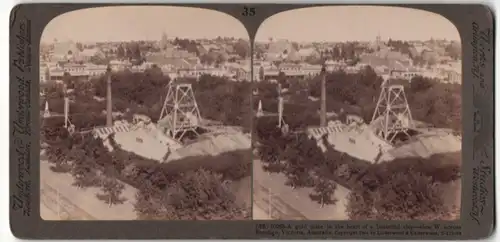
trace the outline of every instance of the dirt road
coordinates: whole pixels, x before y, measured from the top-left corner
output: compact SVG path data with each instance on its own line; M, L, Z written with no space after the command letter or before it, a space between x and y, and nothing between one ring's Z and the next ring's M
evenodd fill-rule
M282 174L269 174L262 169L262 164L260 160L255 160L253 164L254 180L253 188L254 196L254 205L263 208L267 208L271 202L272 215L274 219L299 220L348 220L347 212L345 212L346 200L349 190L339 185L334 195L335 199L337 199L337 203L332 205L325 205L322 207L317 203L311 200L309 195L313 192L311 188L299 188L293 189L289 186L285 185L286 177Z
M269 216L268 215L264 210L259 207L254 205L253 208L253 220L269 220Z

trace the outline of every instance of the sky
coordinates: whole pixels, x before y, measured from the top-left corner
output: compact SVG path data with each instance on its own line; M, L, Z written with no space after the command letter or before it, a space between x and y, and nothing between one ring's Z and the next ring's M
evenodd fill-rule
M268 41L271 37L275 39L286 39L299 42L328 41L336 42L347 41L374 41L379 33L383 41L391 38L395 40L416 40L443 39L460 41L460 37L457 29L449 20L437 14L425 11L406 8L375 6L328 6L326 7L315 7L292 10L276 14L265 20L259 28L256 35L256 41Z
M42 42L64 41L70 40L80 42L113 41L148 40L160 40L163 32L170 38L178 37L187 38L202 38L231 37L248 39L248 33L242 24L233 17L224 13L211 10L185 7L159 6L119 6L117 7L106 7L77 10L60 15L49 22L42 35Z

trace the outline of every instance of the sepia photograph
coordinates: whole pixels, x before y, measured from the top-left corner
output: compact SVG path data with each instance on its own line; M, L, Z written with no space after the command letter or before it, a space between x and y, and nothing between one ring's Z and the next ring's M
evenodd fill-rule
M253 55L254 82L253 95L255 114L253 128L253 220L456 220L460 218L461 194L461 150L462 142L461 99L462 67L460 34L452 22L437 14L417 9L377 6L329 6L296 9L275 14L261 24L256 34Z
M246 29L236 18L219 11L188 7L156 6L115 6L82 9L65 13L54 18L45 28L42 35L40 54L40 126L41 134L40 167L41 191L40 209L42 220L244 220L251 219L252 154L251 145L252 98L250 41Z

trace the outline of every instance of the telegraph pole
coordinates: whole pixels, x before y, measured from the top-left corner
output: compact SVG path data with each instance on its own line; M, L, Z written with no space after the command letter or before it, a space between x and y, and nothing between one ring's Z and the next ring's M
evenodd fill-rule
M271 188L269 188L268 199L268 219L271 220L272 220L272 195Z
M112 101L111 82L111 69L108 65L107 72L107 99L106 118L106 126L110 127L113 125L112 120Z
M272 192L271 187L269 187L268 192L268 219L271 220L272 220ZM271 174L270 172L266 173L268 174L270 183L272 183L271 178L272 180Z

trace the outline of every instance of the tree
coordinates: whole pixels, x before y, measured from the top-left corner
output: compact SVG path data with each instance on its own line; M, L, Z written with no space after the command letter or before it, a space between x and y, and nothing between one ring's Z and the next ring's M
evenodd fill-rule
M249 56L250 56L250 44L246 41L242 39L239 39L234 45L234 49L235 53L241 57L241 58L245 58Z
M426 78L419 76L415 76L417 77L412 78L409 89L410 91L410 93L414 93L423 92L428 90L432 87L433 87L435 82L432 80L428 78Z
M431 177L418 172L398 173L390 174L388 181L383 184L373 191L357 189L351 192L348 199L349 201L347 209L351 219L358 220L374 219L377 220L426 220L429 218L441 220L446 219L453 210L452 206L445 204L442 195L443 191L440 188L439 183L433 182Z
M114 178L107 177L102 180L101 189L102 193L96 195L98 199L105 201L105 203L109 204L109 207L113 206L111 205L122 204L125 200L126 199L120 197L121 193L123 192L124 186L124 185Z
M424 60L427 65L431 66L436 64L437 62L438 57L439 57L435 52L431 51L424 50L421 55L422 59Z
M132 45L127 45L125 49L125 58L126 60L130 60L133 59L134 55L134 52L131 46Z
M315 140L310 140L304 135L293 139L280 133L276 128L276 123L263 117L256 120L255 136L259 144L257 148L265 170L272 172L280 172L287 176L286 184L294 187L305 186L313 186L315 190L310 198L322 204L334 203L328 200L334 192L337 183L353 191L349 199L349 206L353 208L350 214L352 219L386 219L390 217L422 219L435 218L443 218L449 215L451 210L445 205L441 206L440 198L436 197L436 187L459 178L459 170L456 165L441 165L446 163L441 156L433 156L429 158L406 158L373 165L336 150L326 140L326 135L322 138L327 149L324 154L318 147ZM408 95L410 105L418 103L427 108L425 112L418 109L414 116L425 117L424 112L435 120L430 122L442 126L454 119L458 119L459 107L458 92L453 86L445 85L423 78L420 83L413 83L408 86L412 90ZM339 81L329 83L330 89L340 95L344 92L349 92L351 96L356 97L355 101L359 105L367 106L366 110L372 115L374 109L368 105L377 97L379 85L372 84L380 81L377 75L368 69L356 75L356 79L351 80L352 84L343 82L347 78L352 78L351 74L338 73L332 78ZM391 208L385 204L395 204L397 200L404 200L415 195L420 204L413 204L414 208L411 213L405 212L402 205L391 213ZM296 104L295 115L286 120L289 123L297 122L302 117L313 116L304 110L300 110ZM405 187L407 194L400 192L399 187ZM447 119L441 116L443 112L452 119ZM409 174L413 175L404 179L404 174ZM414 213L420 209L423 213ZM441 114L437 114L437 110L441 110ZM418 203L412 198L412 203ZM376 213L372 210L376 207ZM455 112L451 111L454 106Z
M165 199L165 193L160 190L156 187L149 181L145 181L141 185L136 194L136 201L134 205L134 209L138 215L138 218L142 220L171 220L176 219L175 214L173 207L169 206L167 201Z
M312 200L317 202L320 203L321 207L325 205L334 204L338 201L333 196L335 192L337 186L335 182L331 180L327 179L319 179L315 182L314 189L314 193L313 193L309 195Z
M278 79L278 83L282 84L283 85L285 84L287 80L286 75L283 71L280 71L277 78Z
M265 79L264 67L263 69L262 65L259 69L259 77L260 81L264 81Z
M211 65L215 63L217 57L214 55L210 53L206 53L208 54L202 54L204 55L200 56L200 61L202 64Z
M133 60L133 64L136 65L141 65L144 59L142 56L142 55L139 44L137 43L136 43L132 45L131 50L131 59Z
M460 59L461 57L461 47L460 43L454 41L450 43L445 47L445 50L446 54L450 56L451 58L456 59Z
M82 43L78 42L76 43L76 47L79 51L83 51L84 49L84 47Z
M66 169L58 168L63 172L71 171L75 178L75 186L85 187L97 183L101 185L102 193L97 195L100 200L104 200L111 205L119 203L123 200L120 196L122 184L116 179L122 180L136 187L140 187L148 180L155 189L151 192L154 196L146 201L140 201L138 208L145 203L158 204L159 208L155 210L157 219L167 218L177 220L180 216L185 218L202 219L212 218L216 219L225 218L234 219L245 218L245 210L238 207L234 202L234 198L231 192L222 186L221 178L235 180L250 175L251 169L250 158L245 155L243 151L229 152L218 156L187 158L176 163L162 164L122 150L116 143L112 135L108 138L114 149L111 153L103 144L102 140L91 135L70 135L62 126L63 119L54 118L45 120L42 126L42 140L48 144L47 155L53 164L64 164ZM115 100L119 102L127 102L127 108L138 110L131 102L140 102L155 105L159 102L161 107L161 100L152 99L148 96L162 88L167 83L160 77L155 77L154 70L150 70L145 73L117 73L114 77L114 88L121 88L116 91ZM197 93L204 95L215 92L219 96L218 100L232 99L232 101L216 102L221 110L228 110L227 116L228 122L241 122L241 118L246 117L238 107L248 106L250 95L246 99L244 94L249 94L252 86L248 83L236 83L217 77L206 76L201 78L200 82L195 84L195 88L201 88ZM177 208L171 204L167 191L172 187L178 186L184 189L190 189L190 182L178 183L188 172L194 171L203 167L216 178L207 188L200 188L209 199L200 203L217 204L206 206L209 211L201 213L194 209L181 209L176 213ZM75 108L83 110L83 115L76 117L73 121L77 127L93 127L100 124L103 116L95 114L102 110L93 98L86 97L91 92L86 89L97 89L105 83L105 79L97 79L89 81L93 85L77 85L78 92L87 94L74 96L80 101L75 103ZM63 95L54 90L48 93L47 97ZM132 82L129 80L136 79L133 75L144 77L141 81ZM213 100L213 95L202 96L208 101Z
M101 179L97 171L95 170L96 168L92 166L93 163L91 159L84 157L85 158L81 158L81 162L76 162L72 168L71 172L75 180L73 184L73 185L81 188L99 186L101 183Z
M228 58L227 54L223 53L217 53L217 58L216 56L215 64L216 66L220 66L222 63L226 62Z
M284 150L284 154L283 156L287 163L287 166L284 172L287 176L289 178L288 183L294 187L312 187L315 183L314 178L312 175L318 169L323 169L325 162L324 157L315 140L308 137L304 133L295 137L290 137L288 142L286 142L287 146Z
M117 58L120 59L124 59L126 56L125 48L121 45L117 48Z
M199 170L186 172L183 177L167 188L168 200L169 204L176 209L177 216L182 219L207 220L216 219L221 216L229 216L225 213L229 212L233 216L242 211L235 208L234 197L222 184L221 176L209 171L200 168Z
M71 171L71 166L67 159L66 159L65 155L67 151L67 147L61 146L63 145L59 145L57 146L49 146L46 150L47 157L48 161L54 165L50 169L55 172L60 173L65 173Z
M74 88L74 80L69 72L64 72L63 75L63 80L62 80L65 85L67 85L67 88Z

